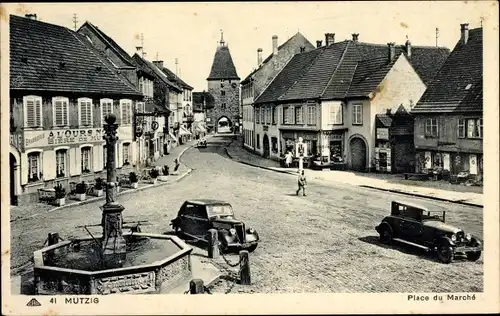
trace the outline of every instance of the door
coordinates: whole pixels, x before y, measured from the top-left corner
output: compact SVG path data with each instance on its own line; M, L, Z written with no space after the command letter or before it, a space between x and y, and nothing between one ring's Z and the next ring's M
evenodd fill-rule
M352 169L358 171L366 171L366 145L364 141L360 138L358 137L354 137L350 142L351 161Z
M268 137L265 133L263 139L263 155L265 158L269 158L270 154L270 146Z
M477 175L478 171L477 164L477 156L472 154L470 155L469 156L469 173L472 175Z

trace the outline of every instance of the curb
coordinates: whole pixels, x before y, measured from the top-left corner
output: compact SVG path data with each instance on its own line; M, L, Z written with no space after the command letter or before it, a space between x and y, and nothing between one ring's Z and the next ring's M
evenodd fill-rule
M69 204L53 208L47 211L48 212L34 214L26 217L20 217L10 220L11 223L16 221L20 221L29 219L34 218L40 215L49 213L71 207L83 205L88 204L102 200L106 198L104 195L100 197L96 197L82 201ZM141 191L151 188L154 188L166 185L171 184L177 183L191 173L194 170L190 168L187 167L187 171L180 175L176 178L169 181L164 182L160 182L156 184L152 184L148 185L135 189L126 190L117 194L119 196ZM192 146L188 146L180 152L180 153L177 157L180 163L181 159L181 156Z
M367 185L353 185L356 186L371 189L387 192L395 193L405 195L434 200L441 201L469 206L481 208L484 208L484 205L483 205L461 201L450 200L448 199L430 196L416 193L412 193L391 189L385 189ZM257 165L243 161L231 155L226 146L225 150L230 159L242 164L262 169L271 171L293 175L296 175L296 173L274 169Z

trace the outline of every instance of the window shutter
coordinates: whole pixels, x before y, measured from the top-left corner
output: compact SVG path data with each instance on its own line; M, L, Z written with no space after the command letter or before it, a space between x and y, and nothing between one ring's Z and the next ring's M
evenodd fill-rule
M26 105L26 115L27 119L26 124L27 122L27 127L31 127L36 126L37 120L35 100L27 100Z

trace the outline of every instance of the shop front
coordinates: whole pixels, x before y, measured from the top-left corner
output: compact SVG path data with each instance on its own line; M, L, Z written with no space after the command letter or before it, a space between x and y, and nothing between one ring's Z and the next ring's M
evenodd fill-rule
M345 130L340 130L336 131L325 131L321 132L321 161L325 163L341 163L345 161Z
M389 173L392 172L392 149L390 141L389 128L385 127L377 127L376 130L375 153L374 159L375 161L375 168L377 172L385 172Z
M307 144L307 152L308 150L307 157L315 156L318 152L318 132L291 131L281 132L282 146L282 154L286 153L289 151L293 153L294 151L295 145L298 141L299 137L302 137L303 142Z

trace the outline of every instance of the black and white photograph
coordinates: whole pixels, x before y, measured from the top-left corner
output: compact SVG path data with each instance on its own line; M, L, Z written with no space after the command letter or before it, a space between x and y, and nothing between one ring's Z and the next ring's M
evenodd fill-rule
M298 2L13 3L1 4L2 241L2 313L6 315L79 314L139 314L408 313L500 312L499 261L498 146L499 142L498 59L498 3L493 1Z

